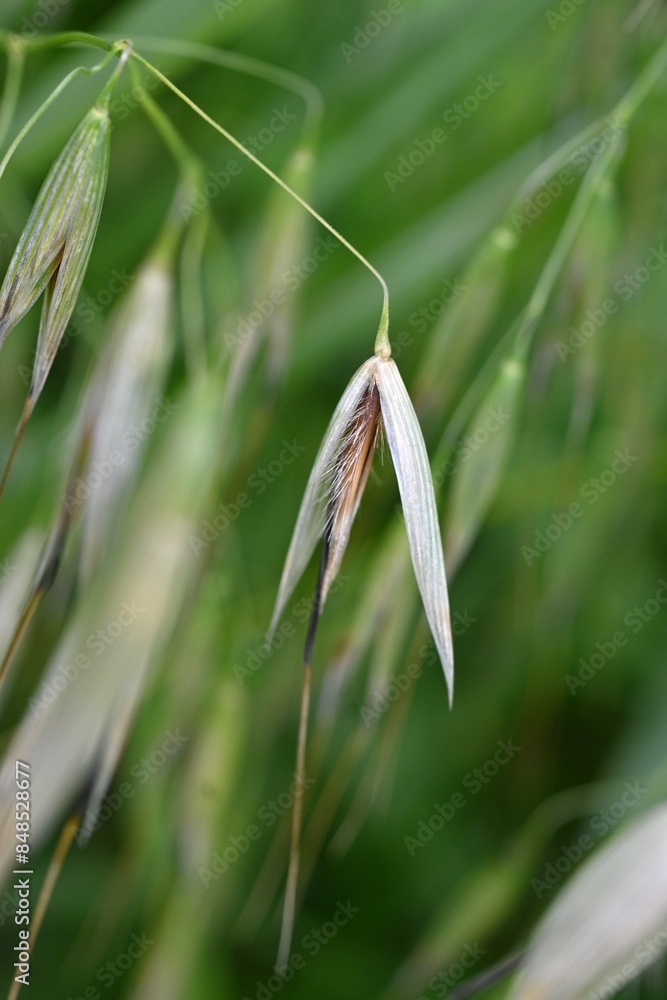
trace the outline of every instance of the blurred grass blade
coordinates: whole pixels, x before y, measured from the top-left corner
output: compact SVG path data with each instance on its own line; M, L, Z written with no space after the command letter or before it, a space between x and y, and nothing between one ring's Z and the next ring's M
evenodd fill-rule
M445 546L450 572L454 572L469 550L480 530L503 476L510 449L516 432L517 417L526 375L525 363L514 356L503 361L497 377L468 426L462 442L454 449L454 455L443 468L451 471L454 476L453 486L447 507Z
M366 585L352 620L341 642L341 647L330 662L323 677L317 707L317 729L328 730L334 723L343 695L353 679L369 649L384 624L390 617L396 601L396 593L402 592L402 585L409 567L409 550L402 521L397 519L395 526L386 534L369 570L369 581Z
M667 942L667 807L662 804L631 825L582 865L545 915L530 946L523 974L511 995L511 1000L583 1000L588 997L605 997L613 995L638 976L664 952Z
M30 529L19 539L8 557L0 565L0 688L3 683L13 655L23 633L21 625L25 615L25 596L28 591L40 557L40 533L35 529Z
M573 400L568 431L568 445L576 450L589 431L591 425L602 372L600 360L603 356L604 336L588 336L582 344L582 338L593 323L596 330L602 308L603 325L607 317L604 308L605 304L616 305L611 297L610 276L613 272L619 237L618 198L613 178L609 177L601 183L597 195L591 206L588 219L574 249L566 283L566 291L572 301L567 302L568 329L559 329L555 352L559 363L565 365L571 358L574 369Z
M72 135L53 165L41 189L11 261L0 292L0 348L11 331L44 292L44 299L32 378L16 441L3 478L3 486L25 425L41 392L75 306L83 281L98 226L108 176L110 135L109 106L111 90L108 86Z
M294 322L296 290L286 283L285 275L305 257L306 238L310 228L310 219L298 203L279 187L272 191L258 257L257 284L260 299L275 303L275 309L264 322L268 344L268 376L271 385L279 385L286 366ZM314 153L310 145L302 144L290 157L284 172L285 179L289 186L308 201L311 194L311 181L314 163Z
M460 283L462 289L449 305L430 333L414 391L415 404L420 415L442 414L460 385L465 384L466 368L473 361L504 291L509 261L517 243L516 235L505 225L492 231L461 276Z
M129 292L110 321L104 349L91 384L83 417L82 433L90 438L87 468L69 487L65 501L69 510L82 506L84 511L81 556L81 571L83 580L91 580L112 543L122 503L140 468L143 455L152 434L169 419L173 406L163 398L164 383L172 353L170 330L173 302L173 264L161 253L155 253L143 264Z
M86 783L101 789L112 777L127 721L139 700L152 662L168 640L190 582L194 556L189 541L197 517L205 483L214 466L218 441L219 385L212 383L191 386L166 432L159 451L134 502L105 573L98 576L79 605L52 656L42 684L31 700L31 707L13 737L0 774L0 871L5 873L11 862L12 841L7 832L13 817L14 759L30 760L33 777L32 843L37 846ZM88 811L84 828L85 833L93 821ZM107 753L108 746L116 747L116 754Z

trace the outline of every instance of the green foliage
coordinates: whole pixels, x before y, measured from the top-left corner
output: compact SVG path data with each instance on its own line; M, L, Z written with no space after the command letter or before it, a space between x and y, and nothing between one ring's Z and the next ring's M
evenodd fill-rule
M391 461L376 461L315 644L300 903L289 983L273 980L289 842L302 654L318 569L312 563L271 639L266 636L287 548L312 463L340 393L371 349L383 305L379 285L360 261L136 61L119 75L110 98L111 147L108 185L84 285L7 481L0 521L0 654L4 654L43 541L54 529L70 471L83 393L148 258L167 262L175 284L168 375L159 364L161 399L173 402L176 414L146 430L101 567L91 581L78 573L83 526L73 519L55 579L36 609L2 690L0 741L10 751L26 707L76 625L86 646L86 606L107 629L136 581L154 595L155 658L142 694L132 665L144 665L131 632L109 651L133 697L117 715L107 686L103 729L88 678L84 733L121 755L90 842L72 850L63 867L32 958L30 997L142 998L215 1000L266 996L411 998L449 996L467 955L466 975L475 975L527 944L535 924L576 870L615 832L664 797L665 474L665 70L653 62L665 36L661 4L426 0L321 5L271 0L131 0L101 4L9 1L1 24L29 42L22 57L9 42L0 128L5 149L66 74L104 58L92 48L37 43L43 32L79 30L125 40L303 196L382 272L391 296L389 339L424 430L447 548L456 678L452 712L412 578ZM119 63L77 74L21 141L0 180L0 263L4 277L51 166ZM31 379L40 318L32 308L0 353L0 463L9 453ZM9 984L17 935L10 879L0 893L0 970ZM249 76L243 57L266 60L314 83L325 99L319 127L317 95L281 76ZM226 67L150 40L157 35L223 49L240 60ZM34 850L33 907L59 833L54 822ZM135 936L152 941L119 975L108 971ZM642 998L665 995L659 975L641 978ZM62 794L59 823L77 802L70 784ZM622 808L625 782L647 789ZM484 995L507 997L507 982Z

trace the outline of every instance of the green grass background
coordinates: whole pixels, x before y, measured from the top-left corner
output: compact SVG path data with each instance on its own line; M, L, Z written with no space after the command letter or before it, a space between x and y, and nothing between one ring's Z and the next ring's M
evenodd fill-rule
M666 81L663 75L631 125L623 160L600 211L589 218L540 321L516 413L516 436L484 527L450 585L452 609L473 622L455 641L456 697L450 713L440 666L433 661L372 731L375 738L354 762L344 755L358 729L369 660L391 654L391 674L403 675L427 636L422 618L412 614L414 583L395 593L395 608L338 707L332 738L307 801L309 813L326 790L339 787L297 918L294 947L306 964L279 993L297 998L439 997L429 978L449 969L469 945L485 951L476 972L521 946L558 888L537 895L531 886L617 797L626 780L650 789L626 821L664 793L665 606L634 632L623 620L655 595L665 574L665 267L655 272L581 349L561 362L556 348L665 238L664 134ZM291 617L296 633L242 686L233 671L263 639L306 477L331 413L350 375L371 352L381 302L378 285L355 258L339 247L298 290L288 364L278 391L268 385L260 359L241 400L233 468L214 503L229 503L292 439L305 449L219 538L147 694L114 783L134 782L135 794L65 866L33 958L33 999L80 997L95 984L103 997L252 998L273 973L282 894L251 892L272 850L274 879L282 878L286 858L257 812L287 789L293 772L304 624ZM552 25L556 3L509 0L406 0L389 25L347 61L343 49L385 4L242 1L228 10L204 0L69 1L49 21L48 30L75 28L122 38L156 35L228 48L301 73L321 88L326 108L312 178L312 203L381 270L390 287L397 360L409 388L440 324L415 324L414 313L458 279L532 170L578 129L611 110L657 49L667 25L663 4L586 0ZM146 117L137 109L114 129L108 193L84 291L95 297L116 268L135 272L162 221L176 182L176 170ZM29 527L47 528L63 472L64 437L104 333L106 311L62 350L24 442L2 507L2 557ZM205 262L209 337L234 328L256 296L256 252L273 187L268 178L248 164L210 208L230 247ZM581 175L520 235L476 351L452 381L444 370L424 426L431 454L452 411L528 298L573 203ZM315 648L315 699L329 663L341 651L369 582L373 559L397 517L398 494L388 455L372 477L343 565L345 582L327 603ZM5 269L40 184L53 159L100 86L96 78L73 85L31 134L0 182L0 258ZM155 55L154 62L241 140L263 128L277 107L304 116L299 98L263 82L189 60ZM6 739L61 627L67 595L56 587L40 612L16 667L23 677L2 711ZM16 367L29 362L38 324L34 312L7 341L0 364L0 446L7 455L26 389ZM629 450L637 461L530 567L520 551L613 462L616 449ZM390 190L386 175L490 74L501 86L404 182ZM412 857L404 841L495 754L500 739L522 748ZM240 154L161 88L152 93L212 172ZM78 59L94 61L96 53L61 51L30 56L14 129ZM198 837L220 852L254 822L263 834L206 890L191 863ZM382 747L391 756L374 799L362 784L368 814L348 850L340 854L331 840ZM182 750L140 786L131 769L178 727L189 739ZM630 638L589 682L572 693L565 681L621 628ZM125 950L133 932L156 942L107 989L97 971ZM303 942L348 900L360 911L314 956ZM262 156L279 173L299 139L298 121L274 139ZM15 929L6 895L0 932L2 981L10 981ZM44 6L5 0L1 23L16 32ZM186 377L179 329L170 392L177 394ZM586 785L575 807L549 810L559 792ZM641 983L642 997L665 995L660 969ZM312 565L291 604L312 594L316 570ZM312 221L302 244L308 254L323 231ZM407 604L408 624L380 647ZM448 479L440 503L445 516L452 485Z

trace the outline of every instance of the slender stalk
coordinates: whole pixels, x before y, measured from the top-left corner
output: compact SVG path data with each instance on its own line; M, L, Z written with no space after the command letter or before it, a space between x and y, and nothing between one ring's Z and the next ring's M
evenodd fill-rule
M17 650L31 622L44 594L43 590L37 589L31 596L27 605L12 636L9 646L0 666L0 689L1 689Z
M69 31L43 35L32 38L15 35L9 32L0 32L0 43L7 46L17 40L26 51L33 52L55 48L72 44L84 45L101 49L112 54L127 43L107 40L101 37L80 31Z
M383 291L383 307L378 334L379 347L376 341L376 353L382 352L382 357L390 357L391 349L388 338L388 324L389 316L388 289L384 279L376 268L347 240L308 203L281 178L260 160L226 129L212 118L158 69L137 52L132 52L132 57L142 65L200 117L226 139L248 159L268 176L292 197L353 254L357 257L379 282Z
M491 967L455 989L450 996L450 1000L469 1000L506 978L518 970L525 960L525 953L521 952L506 957Z
M305 787L305 767L311 680L311 665L308 659L304 664L302 680L301 706L297 752L296 776L296 789L293 810L290 857L283 910L281 933L278 951L277 966L279 971L288 965L295 917L301 846L301 835L303 808L303 799Z
M16 653L26 633L43 598L50 588L58 571L62 554L67 538L72 519L70 513L63 508L54 532L49 537L46 544L46 555L42 557L37 573L37 580L13 633L8 648L0 665L0 689L1 689Z
M0 499L2 498L7 481L10 473L29 418L32 412L33 406L32 397L28 396L16 431L13 445L5 466L0 483Z

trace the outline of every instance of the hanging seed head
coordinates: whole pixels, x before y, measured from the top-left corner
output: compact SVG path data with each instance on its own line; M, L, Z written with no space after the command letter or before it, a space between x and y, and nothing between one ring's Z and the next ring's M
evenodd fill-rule
M0 346L41 294L45 294L29 400L34 404L42 389L80 291L98 226L108 173L110 129L109 114L110 89L105 89L98 101L81 122L54 163L41 189L13 256L0 292Z
M453 656L447 588L441 538L428 457L416 414L395 362L389 357L376 355L364 363L350 381L335 411L310 476L290 545L282 577L271 626L274 630L285 606L307 564L320 537L324 538L324 547L317 610L323 605L328 590L340 567L351 529L370 470L381 426L385 432L398 481L413 567L425 610L444 670L451 698L453 687Z

